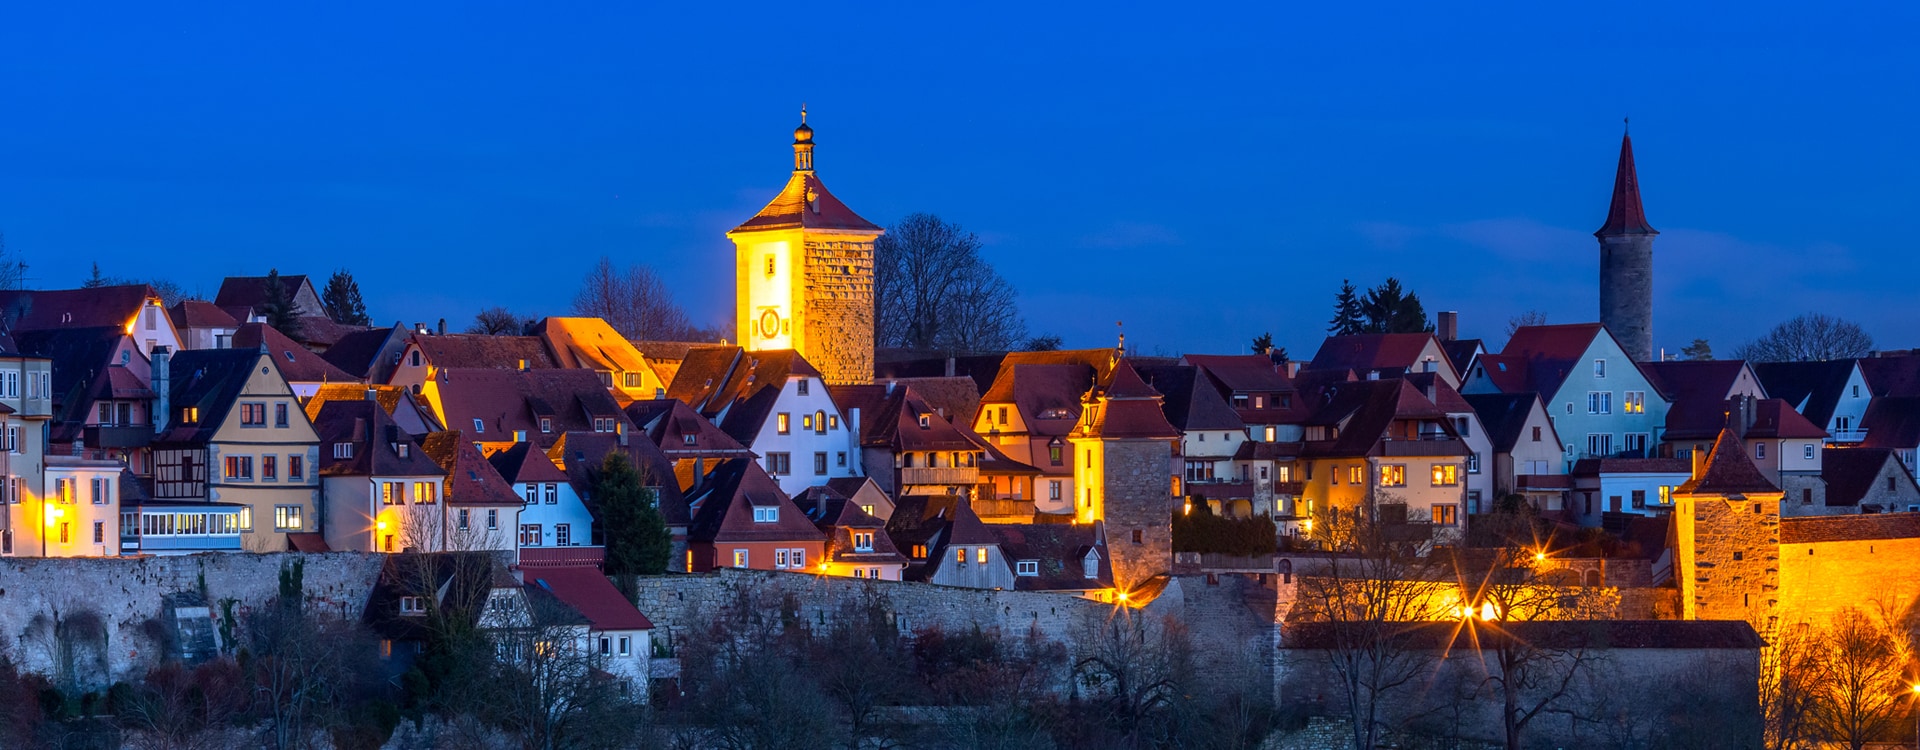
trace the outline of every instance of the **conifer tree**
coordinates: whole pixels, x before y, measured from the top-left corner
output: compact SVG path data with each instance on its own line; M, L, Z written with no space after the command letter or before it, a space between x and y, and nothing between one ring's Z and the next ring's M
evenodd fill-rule
M629 597L633 596L633 576L652 575L665 572L671 555L671 536L659 511L657 490L645 487L642 473L624 452L616 450L606 456L593 482L593 500L600 508L605 547L604 570Z
M338 269L330 277L322 296L322 303L329 318L335 322L344 325L365 326L370 324L370 319L366 311L360 290L351 272L345 269Z
M1405 291L1396 277L1389 277L1385 282L1369 291L1360 304L1364 319L1362 333L1415 333L1433 331L1432 326L1417 295Z
M100 288L109 285L109 280L103 276L96 260L92 265L91 270L91 275L81 286L86 289Z
M1336 297L1336 312L1327 329L1330 335L1349 335L1363 332L1365 325L1360 301L1356 289L1349 280L1343 280L1343 285Z
M259 312L266 318L267 325L296 340L300 340L298 313L290 294L276 269L271 269L265 283L265 298L261 305Z

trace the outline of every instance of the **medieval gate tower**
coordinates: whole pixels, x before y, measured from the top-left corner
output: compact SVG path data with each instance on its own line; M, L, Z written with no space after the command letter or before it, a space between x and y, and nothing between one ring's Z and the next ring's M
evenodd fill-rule
M747 350L793 349L820 370L829 384L870 383L874 370L873 244L884 230L856 214L828 192L814 172L812 131L803 108L801 125L794 131L792 176L779 194L759 213L726 234L737 249L737 337Z
M1648 224L1641 199L1630 135L1623 135L1614 188L1606 224L1595 233L1600 245L1599 319L1619 342L1627 354L1638 362L1653 359L1652 334L1653 239L1659 233Z

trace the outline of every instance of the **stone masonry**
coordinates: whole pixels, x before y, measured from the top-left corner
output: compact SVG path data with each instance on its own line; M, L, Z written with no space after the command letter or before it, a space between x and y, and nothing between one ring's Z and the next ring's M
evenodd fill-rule
M1676 570L1676 576L1690 576L1690 580L1683 580L1683 606L1689 610L1688 619L1717 620L1745 620L1761 633L1767 633L1778 612L1780 582L1779 541L1779 500L1770 494L1759 499L1735 497L1686 499L1676 511L1691 515L1692 571Z
M1154 439L1102 439L1098 444L1102 453L1102 494L1107 538L1117 585L1123 590L1134 588L1152 577L1170 572L1172 568L1171 520L1174 504L1169 476L1170 449L1167 441Z
M1652 316L1653 236L1647 235L1601 236L1600 281L1600 321L1616 338L1625 352L1637 361L1652 359Z
M801 305L804 349L800 354L819 369L828 384L863 384L871 382L874 369L873 237L867 235L857 239L819 239L809 235L804 246L804 297Z

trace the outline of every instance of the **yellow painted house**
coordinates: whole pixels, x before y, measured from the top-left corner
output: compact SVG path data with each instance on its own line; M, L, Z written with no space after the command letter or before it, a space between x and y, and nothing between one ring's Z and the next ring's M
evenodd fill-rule
M154 410L168 420L153 442L154 474L151 496L136 509L143 517L138 536L140 552L159 554L210 551L283 551L290 548L296 536L318 531L318 437L273 357L261 349L189 351L173 354L161 349L156 352L154 389L161 397Z

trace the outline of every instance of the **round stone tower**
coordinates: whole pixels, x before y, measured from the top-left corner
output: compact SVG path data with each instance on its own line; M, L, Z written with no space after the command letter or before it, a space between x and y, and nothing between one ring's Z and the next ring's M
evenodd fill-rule
M1652 305L1653 241L1658 232L1649 225L1645 216L1638 183L1630 136L1623 136L1612 200L1605 225L1595 232L1600 244L1599 318L1630 356L1639 361L1652 360Z

